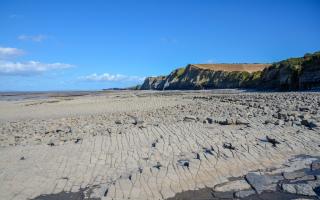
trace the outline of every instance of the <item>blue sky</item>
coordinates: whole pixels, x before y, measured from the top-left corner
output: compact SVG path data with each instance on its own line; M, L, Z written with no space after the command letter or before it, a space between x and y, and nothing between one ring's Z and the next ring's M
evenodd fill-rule
M21 90L90 90L114 87L124 87L141 83L144 77L149 76L167 74L174 69L190 63L204 63L273 62L290 57L302 56L306 52L320 51L320 1L316 0L218 0L169 0L128 1L116 0L112 1L84 0L0 0L0 91Z

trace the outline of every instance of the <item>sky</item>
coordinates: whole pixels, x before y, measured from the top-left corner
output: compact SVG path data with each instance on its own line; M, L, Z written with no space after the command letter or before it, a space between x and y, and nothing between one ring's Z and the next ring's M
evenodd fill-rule
M279 61L291 57L299 57L308 52L320 51L320 0L160 0L60 0L0 0L0 91L38 91L61 90L97 90L116 87L127 87L142 83L146 76L166 75L174 69L192 63L269 63Z

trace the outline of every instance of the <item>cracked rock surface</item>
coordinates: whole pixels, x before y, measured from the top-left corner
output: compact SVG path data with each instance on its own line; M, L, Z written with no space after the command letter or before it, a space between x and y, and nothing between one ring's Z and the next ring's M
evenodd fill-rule
M249 93L232 90L163 92L143 91L120 91L100 93L89 93L85 95L64 97L51 95L39 98L20 98L0 100L0 199L92 199L96 200L109 199L237 199L299 199L317 199L319 194L320 170L319 164L320 148L320 93Z

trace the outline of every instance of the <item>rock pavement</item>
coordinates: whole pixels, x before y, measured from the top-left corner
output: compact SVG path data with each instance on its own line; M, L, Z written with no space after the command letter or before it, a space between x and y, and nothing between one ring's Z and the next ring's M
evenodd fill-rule
M81 96L66 100L53 98L30 100L0 101L0 195L0 199L175 199L187 192L198 191L197 197L203 196L208 199L235 198L244 198L267 195L271 192L277 195L291 195L298 198L317 198L319 191L320 121L320 93L257 93L201 91L152 92L134 91L121 91L95 95Z

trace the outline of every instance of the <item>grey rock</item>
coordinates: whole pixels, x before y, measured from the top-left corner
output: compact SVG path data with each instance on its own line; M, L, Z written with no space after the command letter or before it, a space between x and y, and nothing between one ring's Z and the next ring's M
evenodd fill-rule
M318 187L320 187L320 180L316 179L318 180L310 181L307 182L308 184L309 185L314 189Z
M121 124L123 123L119 120L117 120L116 119L115 124Z
M184 117L183 121L188 122L197 121L197 118L193 116L187 116L185 117Z
M286 120L287 118L287 113L283 111L281 112L279 112L277 118L280 119Z
M293 116L289 116L288 120L289 118L289 121L294 121L295 119L295 117Z
M284 125L286 123L284 121L279 119L279 121L278 119L275 123L275 125Z
M294 186L296 185L292 184L282 184L282 190L286 192L296 194L296 188Z
M232 119L225 119L223 120L216 120L216 124L217 123L221 125L230 125L235 124L235 121Z
M242 190L244 191L239 191L235 193L235 197L238 198L244 198L251 195L255 194L255 191L253 190Z
M320 161L317 160L317 161L312 162L311 166L311 170L315 171L316 170L320 170Z
M313 190L312 186L308 184L304 183L299 183L297 184L282 184L282 189L286 192L294 194L297 194L311 196L316 196L316 194Z
M214 192L214 197L218 198L219 199L233 199L233 192Z
M266 190L269 191L275 191L277 186L276 183L281 180L283 180L283 176L277 176L261 175L257 173L251 172L245 176L245 177L248 182L256 191L259 194Z
M317 123L312 120L307 119L303 119L301 122L301 124L309 128L313 128L317 127Z
M305 112L309 110L309 108L307 107L300 107L299 110L303 112Z
M249 125L249 122L246 121L242 119L236 119L236 124L239 125Z
M304 171L297 171L295 172L284 172L283 175L285 179L293 179L300 178L307 175L306 174Z
M298 178L295 179L295 180L289 182L292 183L304 181L308 181L315 180L315 176L311 175L308 175Z
M209 124L212 124L213 123L213 119L209 117L207 117L206 120Z
M270 119L267 119L267 121L266 119L264 123L267 124L275 124L276 122Z
M294 117L298 116L298 112L296 111L290 111L289 113L288 111L288 116L293 116Z
M187 159L180 159L182 160L178 160L178 162L180 166L189 168L190 164L190 161Z
M129 116L131 119L129 123L133 124L134 125L143 125L144 121L139 119L137 118L139 117L129 115Z
M292 125L301 126L301 122L299 121L293 121L292 123L294 124Z
M243 179L240 180L231 181L221 184L220 184L214 187L214 190L218 192L236 191L251 189L249 188L251 188L249 184Z

